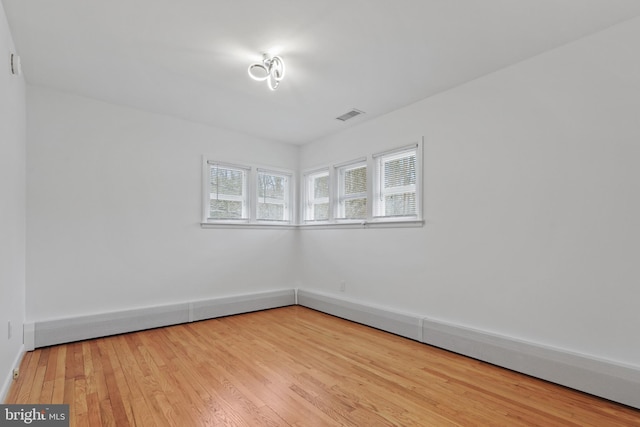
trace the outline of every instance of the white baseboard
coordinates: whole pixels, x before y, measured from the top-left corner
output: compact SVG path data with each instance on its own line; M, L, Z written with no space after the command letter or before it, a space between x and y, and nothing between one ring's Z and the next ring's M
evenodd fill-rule
M421 315L403 312L386 307L363 303L336 295L301 289L291 289L210 299L163 306L24 324L24 340L26 351L34 348L140 330L297 304L363 324L516 371L640 409L640 369L634 367L554 348L427 318ZM5 381L0 392L3 398L11 383L10 378ZM16 368L21 359L22 352L17 359Z
M292 289L227 297L194 302L191 307L192 315L192 321L196 321L254 311L291 305L295 305L295 291Z
M34 342L36 348L76 341L153 328L158 327L189 322L189 303L171 305L114 312L39 322L34 323Z
M19 368L20 364L25 353L25 348L23 344L19 350L15 358L9 371L6 375L6 377L2 383L2 387L0 389L0 403L5 402L9 392L11 386L13 382L13 370Z
M546 346L442 322L377 306L364 304L334 295L314 291L298 290L298 303L310 308L390 332L457 353L516 371L640 409L640 372L638 368Z
M25 324L24 331L24 341L28 350L41 347L82 340L130 332L236 314L291 305L295 304L295 295L294 290L280 290L275 291L241 295L161 306L83 316L30 323Z
M356 301L337 297L324 293L299 289L297 292L298 304L310 308L373 327L418 341L422 341L422 316L415 314L405 313L378 306L361 304Z
M565 350L519 340L509 337L496 335L473 329L432 320L424 319L423 326L424 342L442 348L529 375L634 407L640 408L640 370L634 367L571 352Z

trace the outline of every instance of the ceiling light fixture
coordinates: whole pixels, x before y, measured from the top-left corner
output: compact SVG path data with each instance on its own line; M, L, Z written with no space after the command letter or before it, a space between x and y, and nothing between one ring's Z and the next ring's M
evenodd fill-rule
M248 69L249 76L253 79L259 81L267 80L269 88L273 91L278 87L280 82L283 78L285 73L285 68L284 63L281 57L277 56L270 57L265 53L263 57L262 63L255 63L250 65Z

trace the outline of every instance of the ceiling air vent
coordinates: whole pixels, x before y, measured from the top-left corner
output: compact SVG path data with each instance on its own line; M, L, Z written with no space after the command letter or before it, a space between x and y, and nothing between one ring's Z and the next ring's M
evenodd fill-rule
M346 121L361 114L364 114L364 112L356 109L352 109L352 110L336 118L337 120Z

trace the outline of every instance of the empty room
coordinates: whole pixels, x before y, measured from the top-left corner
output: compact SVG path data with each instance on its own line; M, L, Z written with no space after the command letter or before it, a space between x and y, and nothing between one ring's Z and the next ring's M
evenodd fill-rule
M225 425L268 426L613 426L640 426L640 2L633 0L402 0L290 1L0 0L0 365L0 425L173 426Z

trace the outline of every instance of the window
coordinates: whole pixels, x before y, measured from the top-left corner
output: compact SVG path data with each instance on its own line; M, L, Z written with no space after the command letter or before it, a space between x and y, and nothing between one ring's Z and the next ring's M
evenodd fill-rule
M285 221L289 222L291 220L290 199L291 195L290 186L291 179L290 175L262 170L258 170L257 177L257 210L256 219L262 221Z
M295 205L293 197L293 191L295 187L293 172L273 169L262 169L254 166L230 164L203 158L203 227L209 224L213 226L236 225L283 226L292 224L294 220Z
M329 221L330 204L329 170L326 169L305 175L305 210L304 217L306 221Z
M203 228L234 227L307 227L311 228L406 227L422 226L422 158L423 142L417 142L411 145L376 154L369 154L358 159L312 170L302 174L302 184L298 188L294 171L221 162L203 157L202 192L202 224Z
M249 218L247 195L248 191L247 184L247 177L249 170L244 168L216 163L208 162L208 192L209 196L208 211L207 217L211 220L248 220Z
M377 218L386 218L419 217L419 209L418 174L418 166L417 161L418 147L413 147L380 154L374 156L375 172L375 181L373 215Z
M363 220L367 218L367 171L366 158L360 161L336 167L337 191L336 219L353 220L359 219Z

